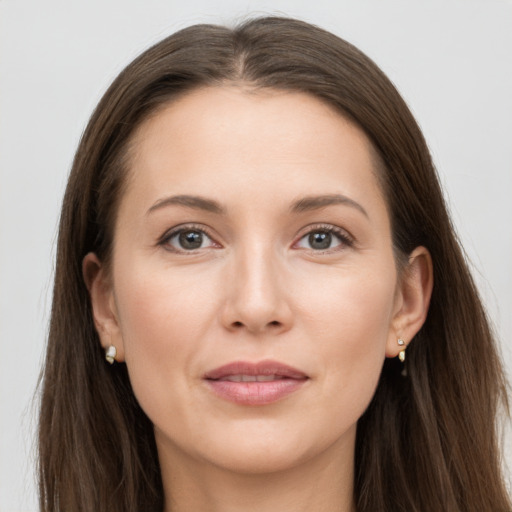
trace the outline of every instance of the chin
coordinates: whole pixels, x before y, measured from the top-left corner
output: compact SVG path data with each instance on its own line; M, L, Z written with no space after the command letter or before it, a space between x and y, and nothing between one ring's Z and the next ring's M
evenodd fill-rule
M308 460L312 455L308 453L293 447L266 445L262 447L257 444L250 446L245 445L241 447L232 445L219 456L212 457L211 462L219 468L242 475L261 475L290 470Z
M230 432L222 436L211 437L205 440L205 445L195 447L203 452L198 454L215 466L231 472L248 475L260 475L290 470L298 467L329 451L330 447L345 444L339 440L347 436L338 435L333 438L329 437L325 432L321 436L318 432L296 431L289 429L274 430L267 425L249 429L246 425L241 432Z

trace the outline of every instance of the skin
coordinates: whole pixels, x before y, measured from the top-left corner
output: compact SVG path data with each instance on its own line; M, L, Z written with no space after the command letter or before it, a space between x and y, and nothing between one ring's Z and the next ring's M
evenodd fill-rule
M432 267L428 251L420 246L410 256L407 270L398 276L392 247L389 214L375 174L376 167L369 141L362 131L328 106L307 94L271 91L255 92L239 86L199 89L170 104L140 126L135 135L127 189L121 201L116 224L111 274L92 252L84 260L84 275L90 291L96 324L103 346L116 345L118 363L126 363L137 400L154 424L168 511L306 511L353 511L353 471L356 425L373 396L385 357L396 357L402 348L396 343L399 336L409 342L425 321L432 285ZM271 404L254 406L236 404L215 395L203 379L205 372L234 361L259 361L273 359L301 370L309 377L299 390ZM167 201L177 195L191 195L214 200L225 210L224 214ZM302 211L291 211L292 205L306 197L340 195L349 200ZM198 249L184 248L175 227L202 241ZM327 249L318 248L318 236L327 236Z

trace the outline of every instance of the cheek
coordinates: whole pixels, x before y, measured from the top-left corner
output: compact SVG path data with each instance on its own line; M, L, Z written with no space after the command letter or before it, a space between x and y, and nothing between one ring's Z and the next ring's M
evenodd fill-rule
M372 397L379 379L385 356L386 344L389 338L393 312L395 288L395 274L388 269L387 274L365 275L355 272L338 273L322 281L325 286L305 288L302 295L304 327L308 332L308 338L316 340L317 348L314 353L317 365L323 369L322 374L326 400L332 400L331 410L336 410L340 416L359 417L364 411ZM343 405L339 398L343 397Z
M208 293L196 283L195 287L190 287L190 279L181 279L177 276L160 271L156 273L142 269L139 273L121 281L116 287L116 302L126 363L134 392L140 404L149 416L160 407L168 407L175 408L179 406L179 399L174 404L174 397L183 396L186 390L186 383L182 376L190 367L197 353L201 351L201 340L205 339L207 329L215 315L212 300L208 300ZM162 393L162 390L173 390L173 392Z
M141 349L168 350L169 345L186 346L188 341L196 338L203 328L206 319L213 314L214 303L211 299L211 280L190 271L179 271L167 269L162 265L141 264L136 261L125 266L129 268L136 268L137 272L128 273L122 265L118 265L118 275L123 277L116 282L116 304L123 338L128 358L131 352Z
M396 275L393 265L383 265L383 269L379 272L379 266L374 265L374 269L368 264L366 270L360 268L328 269L313 280L306 275L293 294L297 299L297 307L301 310L298 316L298 322L303 318L306 325L308 324L315 330L309 335L331 337L333 333L339 342L335 345L341 349L355 348L362 346L381 345L387 338L392 319L396 284Z

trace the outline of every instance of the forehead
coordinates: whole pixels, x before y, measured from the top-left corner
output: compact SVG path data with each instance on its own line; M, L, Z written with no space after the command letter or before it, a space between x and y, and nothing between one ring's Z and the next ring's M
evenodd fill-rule
M377 160L371 144L363 131L324 102L308 94L265 89L255 90L234 86L222 86L195 90L166 105L142 124L134 134L129 168L128 192L154 199L165 194L195 193L218 196L221 201L245 197L250 203L256 190L266 190L276 201L299 196L306 191L310 194L340 193L351 196L357 201L360 194L369 192L383 199L376 176Z

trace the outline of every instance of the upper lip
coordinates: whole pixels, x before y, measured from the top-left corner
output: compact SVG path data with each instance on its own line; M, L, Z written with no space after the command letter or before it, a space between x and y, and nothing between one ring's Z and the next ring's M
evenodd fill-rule
M255 363L244 361L235 361L209 371L203 377L209 380L216 380L234 375L243 375L256 376L261 375L265 376L272 375L301 380L309 378L304 372L285 364L270 360L266 360Z

